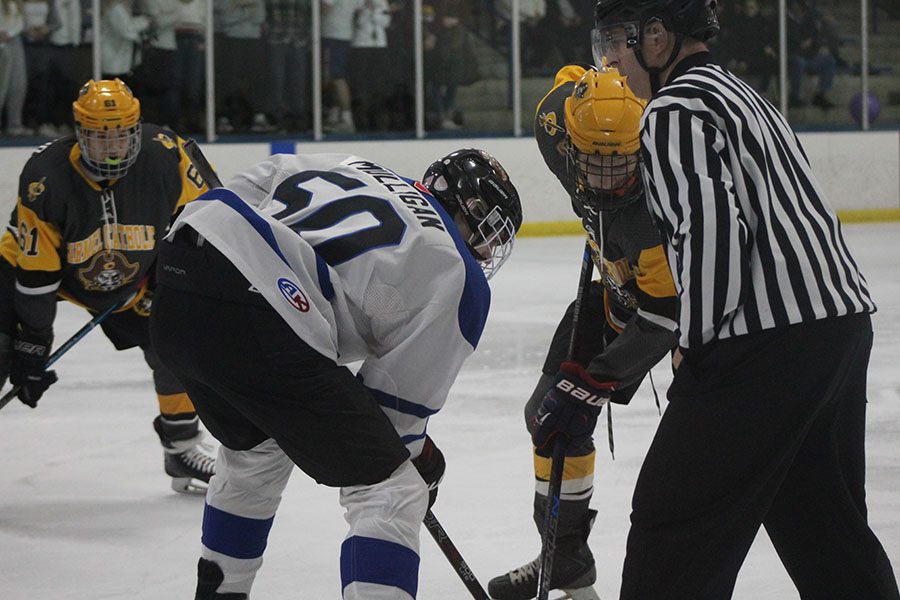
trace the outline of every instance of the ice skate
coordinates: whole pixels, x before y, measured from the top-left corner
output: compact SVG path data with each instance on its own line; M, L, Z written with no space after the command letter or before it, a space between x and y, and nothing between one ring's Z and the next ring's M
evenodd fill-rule
M199 430L197 417L190 420L170 420L158 415L154 421L154 425L164 449L164 466L166 474L172 477L171 488L177 492L189 494L205 494L210 477L214 474L215 459L207 445L202 443L202 434Z
M567 503L564 510L560 509L560 519L557 527L556 550L553 558L549 589L564 592L562 596L553 596L553 600L600 600L592 586L596 581L596 570L594 558L588 545L587 540L597 512L587 508L588 499L575 504ZM493 600L529 600L536 597L542 557L538 557L518 568L490 580L488 584L488 593ZM535 521L541 534L544 526L543 512L545 496L535 495Z
M553 561L551 577L551 589L563 591L564 595L553 597L559 600L565 599L578 600L600 600L593 587L596 580L596 570L593 557L587 545L583 544L576 545L559 546ZM520 567L489 581L488 586L489 595L495 600L529 600L536 597L541 560L539 556L533 560Z

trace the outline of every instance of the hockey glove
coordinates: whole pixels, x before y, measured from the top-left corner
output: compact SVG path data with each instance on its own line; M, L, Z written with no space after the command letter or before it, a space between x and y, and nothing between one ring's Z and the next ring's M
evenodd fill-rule
M52 330L40 331L34 331L20 324L12 348L12 356L10 372L10 381L15 386L20 386L17 396L25 404L34 408L43 394L57 379L55 371L46 371L46 364L49 357L53 338Z
M430 437L426 436L424 445L422 451L418 457L412 460L412 462L427 485L429 493L429 497L428 508L430 509L435 502L439 485L444 475L446 466L445 460L443 454Z
M593 433L597 419L604 404L608 402L612 392L616 387L616 382L596 382L577 362L567 361L562 363L552 386L545 395L534 419L532 440L538 455L548 457L552 454L556 436L561 435L568 439L570 444L580 445L586 443Z

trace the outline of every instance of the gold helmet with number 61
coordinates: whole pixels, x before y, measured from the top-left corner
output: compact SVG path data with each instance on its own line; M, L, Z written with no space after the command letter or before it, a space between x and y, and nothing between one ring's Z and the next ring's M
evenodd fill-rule
M141 148L141 118L140 103L125 83L117 78L113 80L88 81L81 89L73 107L76 135L83 161L90 171L103 178L118 178L124 176L137 159Z
M568 141L567 154L570 170L575 176L577 192L584 204L600 211L620 209L641 197L643 190L639 169L640 161L640 120L646 103L634 95L623 76L615 69L604 68L600 70L590 69L583 74L576 84L571 95L565 100L564 113Z

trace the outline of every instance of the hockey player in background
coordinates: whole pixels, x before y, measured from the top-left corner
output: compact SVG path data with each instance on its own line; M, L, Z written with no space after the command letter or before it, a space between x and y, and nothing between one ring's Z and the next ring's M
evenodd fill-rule
M677 313L676 293L658 232L647 209L639 168L639 122L645 104L636 98L618 72L568 65L558 72L553 88L537 107L534 133L544 160L569 195L588 235L593 260L600 275L582 302L579 323L579 343L575 360L567 360L574 304L569 307L553 336L539 381L525 408L525 421L537 444L534 457L535 479L534 516L539 532L543 532L553 436L560 433L569 437L560 500L556 548L550 584L552 589L564 589L575 599L592 600L598 598L592 586L596 580L595 561L586 541L596 512L590 509L596 451L591 437L601 408L565 404L580 428L567 427L567 418L537 420L544 413L541 405L566 403L556 385L564 378L615 403L628 404L647 372L677 344L675 317ZM497 600L523 600L536 597L540 557L489 582L489 594Z
M208 189L183 152L181 139L173 132L141 121L140 103L120 79L86 82L73 105L76 134L42 146L27 162L20 176L18 199L9 230L2 235L0 269L0 386L9 375L12 384L21 386L17 397L32 408L57 379L55 372L45 369L52 345L57 300L66 299L96 314L125 299L127 303L100 325L118 350L140 346L152 371L161 412L153 422L164 449L164 467L176 491L189 492L204 488L214 469L214 459L203 448L195 410L183 387L152 351L149 341L148 316L151 303L153 266L156 259L158 238L163 235L175 211Z
M523 216L518 195L502 166L484 151L464 148L432 163L420 184L368 160L349 155L274 155L184 208L162 245L158 270L159 283L151 321L151 337L162 358L186 386L206 427L222 443L206 500L196 600L241 600L249 595L284 488L295 464L319 483L338 488L350 530L341 547L340 568L344 599L412 599L417 590L420 526L445 468L443 456L426 433L427 421L441 409L459 369L478 344L488 312L490 296L487 280L508 257ZM356 377L344 364L363 361Z

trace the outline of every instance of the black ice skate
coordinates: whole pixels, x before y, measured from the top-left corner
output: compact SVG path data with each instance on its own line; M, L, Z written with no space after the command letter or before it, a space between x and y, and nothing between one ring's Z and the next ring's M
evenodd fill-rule
M248 600L248 595L244 593L219 593L216 591L224 579L224 575L219 565L215 562L200 558L198 564L198 582L195 596L195 600Z
M208 447L201 443L202 434L199 430L197 416L189 420L170 420L158 415L154 421L154 427L164 448L164 470L172 479L172 489L180 493L197 494L205 493L209 480L214 473L215 461Z
M553 558L550 582L550 589L563 591L564 595L554 598L554 600L600 600L592 586L596 581L596 570L594 558L587 543L587 538L597 511L587 510L578 523L562 524L558 527L556 551ZM488 593L493 600L529 600L536 597L541 561L539 556L533 560L520 567L488 581Z

